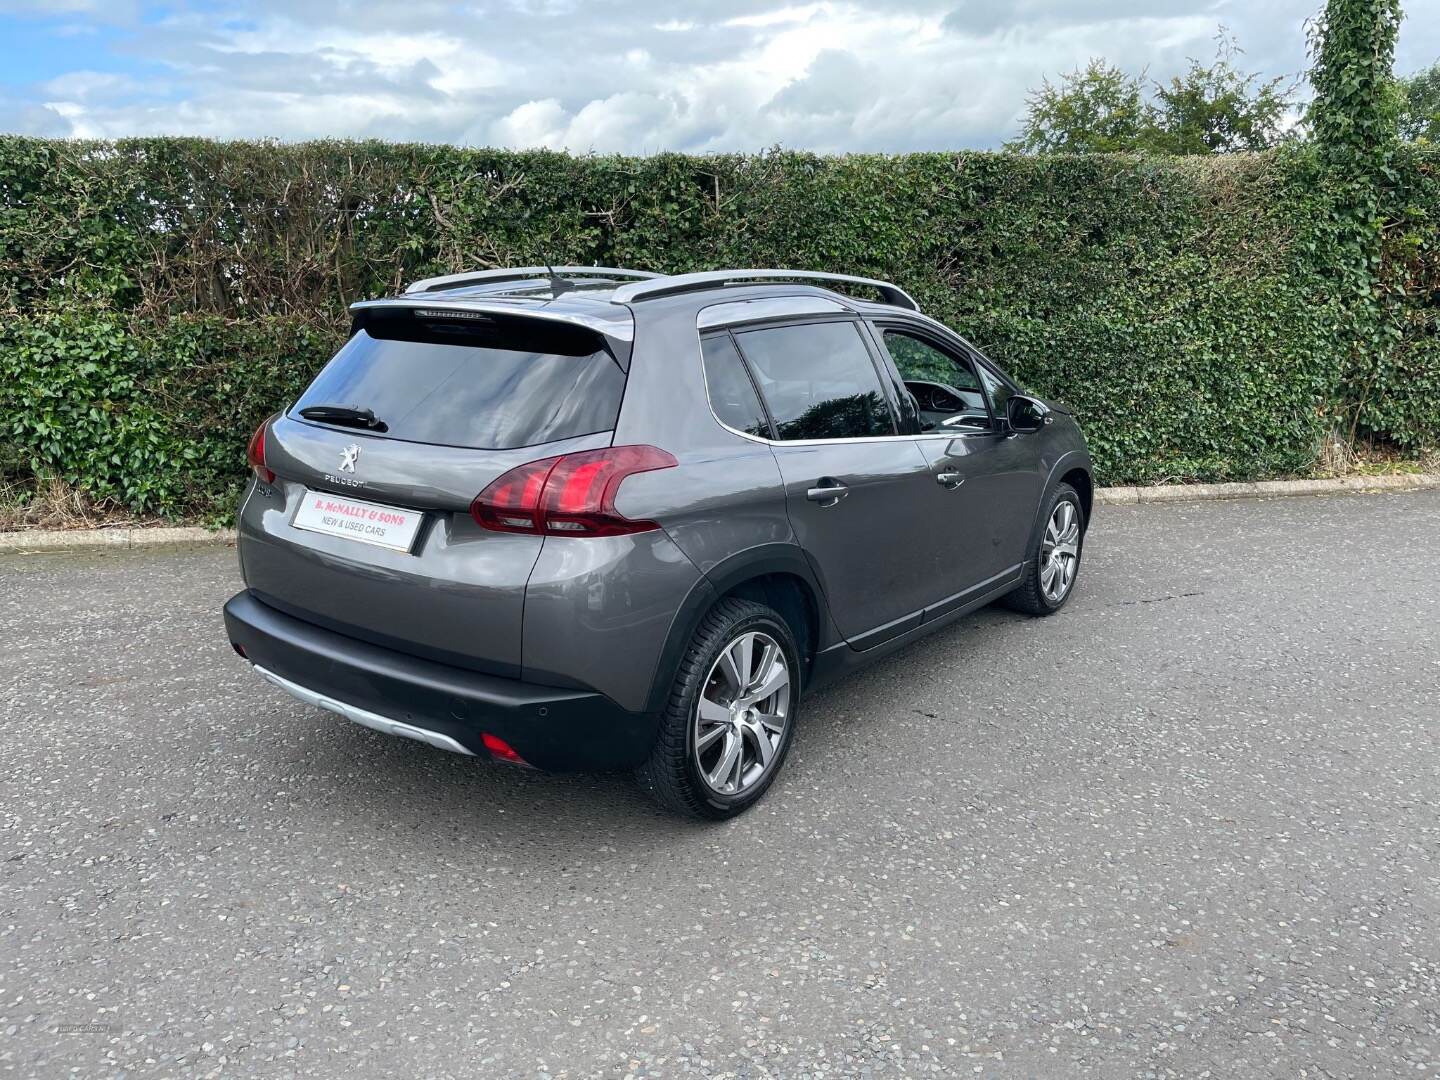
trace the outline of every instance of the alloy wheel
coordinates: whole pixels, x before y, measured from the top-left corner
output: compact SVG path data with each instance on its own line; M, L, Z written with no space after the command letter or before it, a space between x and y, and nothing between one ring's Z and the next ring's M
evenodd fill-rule
M784 650L774 638L762 631L746 631L727 644L712 665L701 691L694 718L694 759L707 786L721 795L737 795L751 788L767 774L785 738L791 704L792 684L790 669Z
M1080 535L1079 515L1075 504L1067 499L1060 502L1055 506L1046 528L1040 554L1041 567L1040 578L1041 589L1050 604L1058 604L1065 597L1072 585L1078 568Z

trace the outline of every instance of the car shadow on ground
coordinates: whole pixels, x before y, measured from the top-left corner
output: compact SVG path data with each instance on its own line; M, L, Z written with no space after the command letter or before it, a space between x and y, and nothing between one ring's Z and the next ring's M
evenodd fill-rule
M445 753L411 740L382 735L324 712L266 695L270 715L257 718L262 726L289 730L295 737L280 742L268 740L273 776L305 774L314 781L292 796L294 813L328 821L341 803L352 827L405 822L409 843L428 833L447 837L463 831L491 852L541 843L551 850L573 846L577 854L592 850L601 837L611 837L631 851L688 837L709 842L729 828L747 832L784 815L789 784L809 786L816 777L893 768L879 732L905 704L895 693L918 673L978 660L994 630L1031 620L1002 609L986 608L805 699L792 755L765 799L748 813L729 822L709 823L680 817L656 807L626 773L548 773ZM855 761L856 753L875 755L875 762Z

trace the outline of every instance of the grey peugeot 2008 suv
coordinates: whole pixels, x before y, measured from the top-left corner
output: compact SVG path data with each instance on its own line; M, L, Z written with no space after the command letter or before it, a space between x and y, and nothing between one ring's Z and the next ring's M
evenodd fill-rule
M977 348L929 317L896 285L841 275L775 270L720 271L669 276L589 266L486 271L416 282L401 296L354 304L352 336L295 403L264 422L249 444L252 477L237 518L244 589L224 606L230 642L267 679L305 701L376 729L463 753L551 770L629 768L664 806L702 817L728 818L758 801L787 757L802 695L997 598L1036 616L1058 611L1073 591L1092 503L1091 463L1078 426L1062 406L1026 395ZM879 294L874 302L848 295L861 287Z

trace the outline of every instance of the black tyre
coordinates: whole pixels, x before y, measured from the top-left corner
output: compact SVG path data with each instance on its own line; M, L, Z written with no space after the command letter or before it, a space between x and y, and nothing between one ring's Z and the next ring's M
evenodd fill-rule
M1073 592L1080 565L1086 525L1083 505L1077 492L1069 484L1061 483L1052 492L1044 513L1039 533L1032 543L1022 584L1005 598L1005 603L1017 611L1037 616L1050 615L1062 608Z
M743 599L723 599L703 618L682 661L650 757L635 773L642 788L663 807L688 815L720 821L745 811L762 797L782 765L791 744L796 719L799 684L798 648L786 621L768 607Z

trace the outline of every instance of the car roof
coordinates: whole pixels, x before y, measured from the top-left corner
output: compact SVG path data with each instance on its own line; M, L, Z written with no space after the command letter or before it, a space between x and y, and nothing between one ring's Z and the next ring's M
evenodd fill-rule
M714 304L792 296L823 297L856 314L918 312L918 305L901 289L888 282L845 275L789 270L729 270L665 276L641 271L605 268L561 267L553 271L524 268L451 275L413 283L399 296L357 303L350 309L358 315L371 308L395 306L452 311L467 310L532 316L577 324L625 340L633 340L634 318L643 311L673 312L676 307L699 310ZM881 293L886 302L869 302L827 286L830 282L870 288Z

